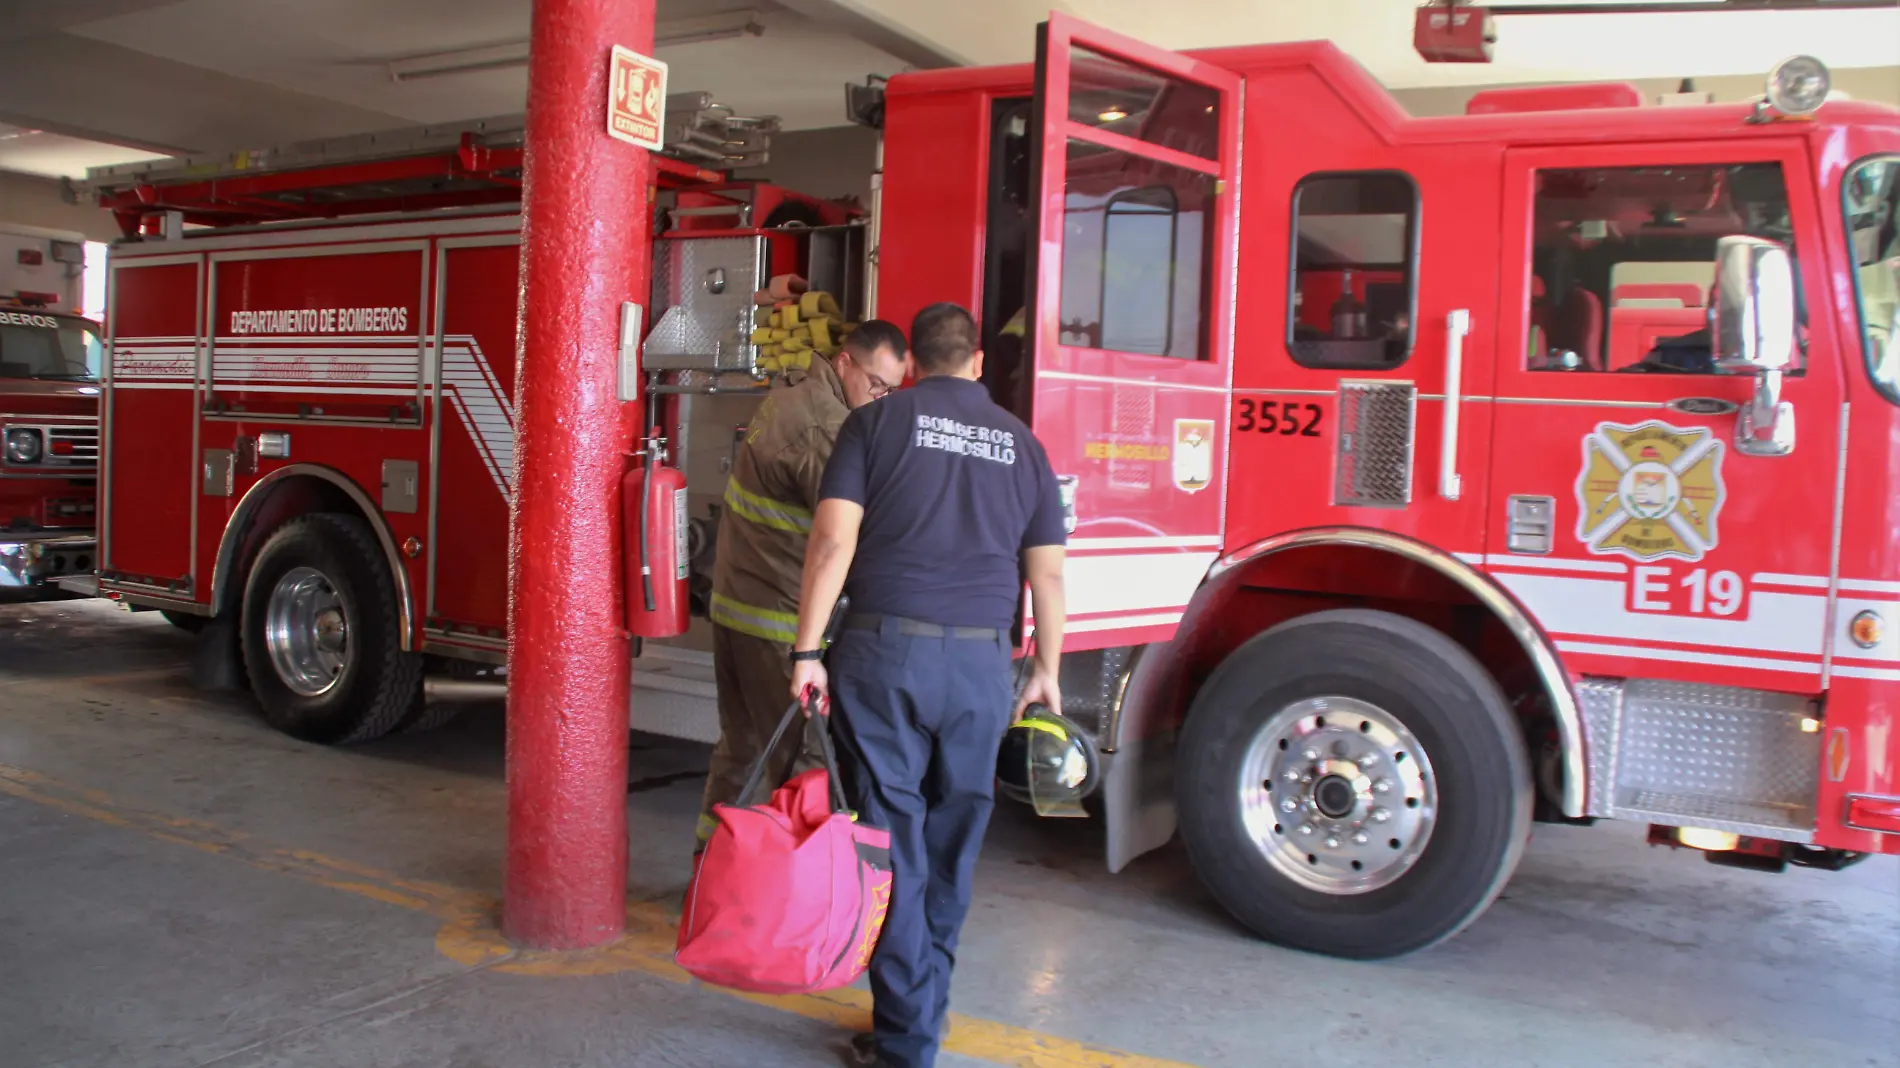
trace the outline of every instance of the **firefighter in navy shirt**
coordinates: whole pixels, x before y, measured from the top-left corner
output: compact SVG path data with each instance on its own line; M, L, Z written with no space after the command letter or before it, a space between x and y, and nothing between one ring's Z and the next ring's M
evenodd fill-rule
M855 1064L923 1068L934 1064L947 1011L954 949L969 908L974 864L991 814L997 749L1012 718L1033 702L1060 711L1057 681L1065 614L1063 579L1065 531L1057 483L1043 450L1023 423L993 402L980 379L983 362L972 317L956 304L936 304L917 313L910 337L917 384L853 412L843 424L824 475L807 551L794 653L793 696L829 691L846 792L867 822L891 831L894 878L889 910L871 964L874 1034L857 1036L851 1051ZM1034 667L1020 698L1012 694L1012 633L1027 578L1036 626ZM820 660L822 633L841 591L849 596L847 615L826 660Z

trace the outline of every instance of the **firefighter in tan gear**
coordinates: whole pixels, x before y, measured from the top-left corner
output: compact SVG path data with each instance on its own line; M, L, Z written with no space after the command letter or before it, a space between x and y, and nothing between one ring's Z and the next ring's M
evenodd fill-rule
M873 319L856 326L835 358L813 357L808 373L788 375L789 384L772 390L762 402L734 459L717 535L711 611L720 736L713 752L696 835L702 848L713 828L712 805L734 801L751 764L758 758L785 709L792 668L789 656L795 635L803 560L822 474L845 415L898 387L907 372L907 347L902 330L887 322ZM774 785L817 761L817 753L801 751L798 731L766 762L765 781Z

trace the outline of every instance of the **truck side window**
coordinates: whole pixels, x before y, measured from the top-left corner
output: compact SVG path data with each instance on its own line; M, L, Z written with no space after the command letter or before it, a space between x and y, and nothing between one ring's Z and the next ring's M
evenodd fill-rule
M1780 241L1795 255L1786 187L1778 164L1754 164L1555 169L1537 172L1526 359L1531 370L1689 374L1718 373L1707 324L1716 244L1720 237L1743 234ZM1799 353L1791 373L1801 373Z
M1306 367L1345 369L1388 369L1404 364L1411 350L1418 205L1418 190L1409 176L1392 172L1308 176L1295 189L1292 287L1287 342L1292 359Z
M1875 382L1890 400L1900 401L1900 155L1868 158L1854 165L1843 185L1844 204L1855 266L1855 286L1867 364Z
M1070 141L1064 212L1060 327L1063 344L1166 357L1203 359L1207 352L1204 312L1212 237L1214 179L1208 175L1080 141Z

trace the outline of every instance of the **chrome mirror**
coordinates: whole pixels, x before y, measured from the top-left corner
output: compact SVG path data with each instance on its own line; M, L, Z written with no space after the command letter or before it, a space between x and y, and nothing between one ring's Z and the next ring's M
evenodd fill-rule
M1781 401L1782 375L1793 359L1795 344L1795 286L1792 261L1785 247L1774 241L1745 236L1729 236L1717 241L1715 272L1715 292L1709 310L1711 340L1718 365L1725 370L1756 375L1756 390L1751 402L1742 409L1736 448L1751 455L1787 455L1794 445L1794 416L1791 404Z

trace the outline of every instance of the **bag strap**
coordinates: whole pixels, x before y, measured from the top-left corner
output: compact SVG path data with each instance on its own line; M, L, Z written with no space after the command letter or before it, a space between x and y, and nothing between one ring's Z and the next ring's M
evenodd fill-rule
M757 802L768 758L776 751L794 720L801 712L800 702L794 700L782 717L770 739L750 769L746 779L734 803L738 807L750 807Z
M807 729L815 728L819 739L819 747L828 777L833 813L852 813L844 793L828 715L813 715Z
M738 807L749 807L757 802L756 792L760 789L767 759L778 747L794 719L802 710L802 701L796 698L786 710L769 741L749 771L744 784L734 803ZM820 748L829 780L834 812L850 812L844 795L829 729L829 715L821 715L814 707L809 719L816 722L820 738ZM840 594L829 619L822 640L824 647L829 648L838 633L849 606L849 598ZM814 703L824 701L824 696L814 695Z
M757 803L761 791L767 758L776 751L794 720L804 711L802 702L794 700L787 709L766 746L752 766L734 803L736 807L749 807ZM818 714L814 711L805 727L807 731L816 731L824 769L827 773L832 812L853 813L844 792L827 715Z

